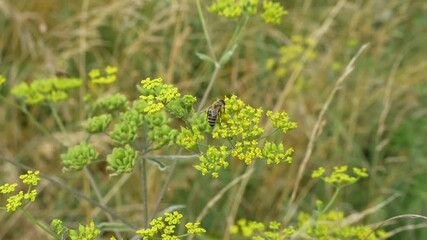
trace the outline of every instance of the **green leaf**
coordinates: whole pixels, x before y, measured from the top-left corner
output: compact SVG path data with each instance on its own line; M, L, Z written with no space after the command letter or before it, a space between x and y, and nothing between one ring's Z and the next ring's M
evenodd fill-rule
M237 44L234 44L231 49L224 53L221 58L219 62L221 64L219 65L223 65L228 62L234 53L237 47Z
M214 63L215 65L215 61L209 56L205 54L198 52L196 52L196 55L202 60L207 62Z

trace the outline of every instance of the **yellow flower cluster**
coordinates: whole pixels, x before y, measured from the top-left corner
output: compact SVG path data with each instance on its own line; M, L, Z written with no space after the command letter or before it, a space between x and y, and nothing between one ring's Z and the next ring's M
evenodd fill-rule
M281 229L281 223L276 221L271 221L266 227L263 223L254 221L249 221L245 219L238 220L236 225L235 225L230 228L230 232L235 235L240 235L244 237L259 240L269 239L274 240L287 239L287 236L290 236L295 233L295 229L293 227L285 228Z
M187 149L192 149L200 142L204 140L204 136L201 133L197 128L192 128L192 130L186 129L188 128L181 127L181 132L177 135L176 144Z
M365 168L353 168L353 173L357 176L351 176L347 173L348 169L348 166L335 166L333 172L328 176L324 176L325 170L322 166L312 172L312 178L322 178L324 182L328 183L336 187L341 187L346 186L350 184L352 184L359 180L361 178L368 177L368 173L367 173Z
M40 180L39 171L27 171L27 173L22 175L19 177L24 184L28 185L28 189L26 193L19 191L18 193L7 198L7 203L5 209L9 212L13 212L15 211L24 204L30 202L34 202L37 195L37 190L31 188L33 186L37 186ZM19 184L13 183L14 184L6 183L0 186L0 193L6 195L14 192ZM4 209L2 206L0 209Z
M212 134L213 138L222 138L226 139L229 138L240 137L245 140L248 139L253 139L261 135L264 131L264 129L258 126L261 116L263 112L262 108L255 109L249 105L246 105L243 101L239 99L234 94L230 98L226 97L224 100L225 102L225 109L224 113L221 117L220 128L215 128Z
M267 60L266 65L266 69L274 71L275 76L281 78L286 76L290 70L301 68L301 59L305 58L309 60L313 60L317 55L316 51L312 49L316 42L311 39L304 39L302 36L296 35L291 37L291 43L280 48L279 52L279 56L275 58L271 58Z
M250 140L252 141L247 141L237 142L234 148L231 152L232 157L236 157L240 160L244 160L246 164L251 164L253 159L260 158L262 157L262 151L258 146L258 140Z
M162 110L166 104L174 100L178 100L181 96L177 88L172 85L168 84L162 84L163 80L160 78L153 79L147 78L141 81L143 87L145 91L143 95L140 96L140 99L148 105L144 108L144 112L148 114L153 114Z
M218 167L227 167L224 157L230 155L249 164L256 159L264 158L268 164L286 162L292 162L291 154L293 153L293 148L285 149L282 143L277 144L272 142L266 141L263 145L260 141L264 129L258 126L264 109L260 108L256 109L246 104L236 96L232 95L233 96L224 98L225 105L221 115L219 122L212 132L212 137L216 139L228 139L232 146L221 145L221 151L216 150L215 154L202 156L200 159L203 164L197 167L204 174L212 172L214 177L218 177ZM290 122L289 118L285 112L273 114L270 110L266 115L272 118L273 125L281 129L285 132L296 127L296 123ZM221 161L218 163L215 161Z
M230 19L237 18L241 17L243 15L250 16L254 16L258 12L259 6L259 0L245 0L247 1L239 0L216 0L209 8L210 12L215 12L219 15ZM262 10L261 17L266 23L279 24L281 21L282 17L288 13L279 3L268 0L262 0Z
M344 225L342 221L345 219L344 213L340 211L331 211L320 215L315 220L307 213L301 212L298 216L298 227L306 233L310 238L321 239L368 239L372 240L383 239L387 237L387 233L383 231L377 231L373 233L371 228L367 226L361 225L352 226L348 225ZM366 237L369 235L369 238Z
M222 168L226 168L229 164L226 160L226 159L229 154L226 146L221 146L218 150L215 146L210 146L205 154L199 156L199 158L200 164L194 166L197 170L201 171L202 175L206 175L207 173L211 173L212 177L216 178L220 177L218 171Z
M22 83L12 88L12 94L23 99L27 103L31 105L35 105L40 103L44 101L55 102L59 102L68 98L68 95L66 91L75 88L80 87L82 83L82 79L72 78L51 78L47 79L37 80L30 84Z
M103 76L100 69L92 69L88 74L93 84L110 84L116 81L117 79L117 68L108 65L104 70L106 74Z
M172 213L166 212L163 217L159 217L154 219L150 222L150 228L138 230L136 233L140 235L149 239L157 238L156 236L160 235L161 239L172 240L178 240L180 236L176 236L175 233L176 225L180 224L182 219L183 215L176 211ZM200 222L191 223L193 222L189 222L185 225L187 229L187 235L196 234L200 234L206 232L206 230L200 227Z

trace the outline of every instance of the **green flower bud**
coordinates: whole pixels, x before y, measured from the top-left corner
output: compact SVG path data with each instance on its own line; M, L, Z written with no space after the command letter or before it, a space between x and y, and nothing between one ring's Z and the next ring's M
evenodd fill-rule
M96 116L89 119L86 127L86 131L89 133L96 133L103 132L108 126L112 120L112 116L109 114L101 114L103 115Z
M180 100L181 103L183 107L192 109L191 108L193 105L197 100L197 98L191 95L184 95Z
M134 109L128 109L127 111L121 114L121 121L130 124L134 125L139 126L143 125L144 121L144 116Z
M69 148L66 154L61 154L61 158L63 162L65 171L75 171L83 169L86 165L90 164L93 161L97 159L99 154L96 152L92 146L86 142L82 142L82 143L76 146Z
M111 139L117 144L125 144L127 143L135 140L137 136L137 126L126 122L122 122L115 125L113 130L110 134Z
M162 126L168 123L168 117L166 113L164 112L160 112L158 113L146 116L146 118L147 122L150 127Z
M148 133L148 137L149 139L157 144L155 148L153 149L158 149L162 146L171 144L176 141L175 140L177 135L178 135L178 131L175 129L170 128L168 125L163 125L159 127L156 127L158 126L152 128Z
M148 106L147 102L140 100L136 100L133 102L132 109L135 109L138 113L145 114L144 109Z
M115 173L114 174L128 173L131 172L135 164L136 159L138 154L137 153L134 149L127 144L125 147L120 147L114 148L111 154L107 156L107 163L108 161L109 165L106 169Z
M121 94L115 94L115 95L102 99L98 100L96 104L96 107L107 111L109 112L118 110L126 108L128 105L128 101L125 95Z

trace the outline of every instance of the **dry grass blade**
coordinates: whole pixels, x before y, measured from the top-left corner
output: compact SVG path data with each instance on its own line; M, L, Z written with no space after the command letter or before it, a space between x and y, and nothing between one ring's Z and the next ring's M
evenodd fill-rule
M427 217L422 215L412 214L402 214L404 215L399 215L388 219L383 221L371 231L368 235L364 237L364 239L368 239L371 234L372 234L378 229L386 223L387 223L394 220L404 218L419 218L423 219L427 221Z
M251 169L240 176L236 178L228 184L220 191L209 201L201 212L196 219L196 221L200 221L204 218L208 211L210 209L220 200L223 195L235 185L241 181L248 178L253 172L253 168L251 168ZM193 239L193 236L190 236L189 240Z
M300 166L298 172L296 180L294 184L293 191L291 195L290 202L291 203L295 202L296 195L299 188L299 185L302 178L308 162L313 152L314 144L320 133L322 129L321 128L324 117L329 107L337 92L341 87L344 81L354 69L354 65L356 61L362 53L368 46L370 44L364 44L359 50L346 67L343 73L340 77L336 82L334 88L329 96L329 97L323 106L319 114L313 129L311 133L306 153Z
M393 195L384 201L376 205L361 212L354 213L345 218L343 222L343 225L350 225L359 221L368 215L373 213L379 210L393 201L399 196L399 194L395 194Z

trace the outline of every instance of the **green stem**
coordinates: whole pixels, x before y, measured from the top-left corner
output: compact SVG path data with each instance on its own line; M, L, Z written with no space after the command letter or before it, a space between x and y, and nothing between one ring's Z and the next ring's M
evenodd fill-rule
M213 73L209 82L209 84L206 90L198 107L197 112L200 112L203 107L204 106L208 96L211 91L212 88L214 84L216 78L218 74L221 67L221 65L219 64L215 64L215 69Z
M241 35L243 31L246 27L247 24L249 20L249 15L244 15L244 21L239 23L234 31L231 39L227 46L225 53L231 49L236 43L237 45L238 40L239 40Z
M50 135L49 131L35 119L35 117L26 109L25 105L23 106L18 105L10 101L6 98L5 97L0 95L0 99L1 99L8 104L18 109L28 117L33 124L35 124L36 127L46 135Z
M221 54L220 61L217 60L214 53L210 37L207 29L200 2L200 0L197 0L197 6L200 19L203 29L204 34L207 41L210 54L211 58L215 61L215 68L205 92L199 105L197 110L199 113L204 106L208 96L211 91L214 84L216 78L222 66L226 61L222 58L231 58L229 51L235 48L239 39L249 20L249 16L247 15L244 16L244 21L240 22L234 31L231 39L227 45L225 51Z
M56 233L55 233L43 225L38 221L28 212L24 209L20 208L20 209L29 220L34 224L54 238L57 239L59 239Z
M142 160L142 167L143 183L141 184L143 189L142 190L143 194L144 210L144 227L147 228L148 228L149 223L148 214L148 202L147 179L147 168L146 161L147 161L144 157Z
M66 131L64 126L61 120L61 118L60 118L56 109L52 104L53 103L49 103L49 106L51 110L55 120L59 127L61 131L61 132L65 133Z
M217 62L213 49L210 36L209 37L209 32L208 32L205 20L201 6L200 0L196 0L198 12L199 15L203 30L208 46L210 54L212 58L215 62Z
M173 161L173 162L169 170L169 173L165 182L161 190L158 198L155 204L155 205L152 218L150 219L154 219L159 208L161 202L165 194L170 182L172 179L173 174L176 168L177 164L178 161ZM183 151L183 148L180 148L178 151L177 155L181 155Z
M339 194L342 187L337 187L335 192L331 199L325 208L321 211L320 215L321 215L327 212L332 205L336 199L338 195Z

